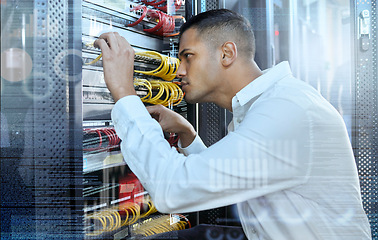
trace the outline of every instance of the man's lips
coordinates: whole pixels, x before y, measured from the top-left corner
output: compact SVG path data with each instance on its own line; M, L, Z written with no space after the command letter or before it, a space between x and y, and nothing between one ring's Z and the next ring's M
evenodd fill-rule
M186 82L184 82L182 80L181 85L181 86L184 91L184 88L188 85L190 84Z

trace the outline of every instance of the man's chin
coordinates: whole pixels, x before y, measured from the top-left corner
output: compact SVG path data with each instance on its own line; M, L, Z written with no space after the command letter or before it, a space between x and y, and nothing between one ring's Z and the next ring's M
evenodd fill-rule
M190 104L194 104L199 102L194 99L188 98L186 95L184 98L185 102L189 103Z

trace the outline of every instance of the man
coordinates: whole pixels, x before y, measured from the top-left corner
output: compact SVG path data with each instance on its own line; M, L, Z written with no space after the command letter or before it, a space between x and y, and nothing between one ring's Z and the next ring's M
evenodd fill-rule
M212 102L231 111L233 116L228 135L207 149L190 124L179 115L161 106L150 107L147 111L135 92L133 84L133 70L134 52L126 40L116 33L102 34L95 44L102 49L105 80L116 102L112 115L116 130L122 140L122 150L125 160L150 194L158 210L167 213L203 210L237 203L243 229L249 239L370 239L370 228L362 206L356 166L345 126L337 111L313 88L293 77L287 62L281 63L269 70L262 72L253 60L255 51L254 36L249 22L241 16L228 10L214 10L197 15L181 27L179 54L181 62L176 75L182 79L182 86L187 102ZM162 131L175 132L180 135L182 154L175 152L164 139Z

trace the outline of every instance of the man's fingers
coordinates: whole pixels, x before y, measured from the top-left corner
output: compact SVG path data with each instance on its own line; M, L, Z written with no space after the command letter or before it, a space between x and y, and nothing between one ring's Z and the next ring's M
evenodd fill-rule
M116 35L120 36L118 35L120 34L112 32L109 32L101 34L98 38L94 43L95 48L96 47L100 47L103 50L99 44L102 41L100 40L104 40L108 47L109 48L113 50L118 51L119 47L118 41L119 41Z
M104 33L99 36L97 40L95 40L94 45L94 47L101 48L100 43L101 42L102 42L106 43L107 46L109 47L107 43L107 42L108 36L109 33L107 32L108 33Z
M108 32L100 35L96 41L94 43L94 47L100 48L105 56L109 55L109 51L111 51L119 53L126 53L129 55L133 55L135 54L133 49L128 41L117 32Z
M154 106L150 106L146 107L148 112L151 114L160 114L161 111L163 106L161 105L152 105Z
M160 105L152 105L154 106L150 106L146 107L146 108L149 113L155 120L159 121L160 113L159 108L158 106Z
M115 51L118 51L119 47L118 40L114 32L109 32L107 36L107 42L109 46L109 48Z
M105 40L106 39L99 39L101 38L97 39L94 43L94 47L99 48L100 48L102 52L105 52L109 51L109 47Z
M122 48L127 47L127 48L130 47L131 49L131 46L129 42L117 32L114 33L118 41L119 47L124 47Z

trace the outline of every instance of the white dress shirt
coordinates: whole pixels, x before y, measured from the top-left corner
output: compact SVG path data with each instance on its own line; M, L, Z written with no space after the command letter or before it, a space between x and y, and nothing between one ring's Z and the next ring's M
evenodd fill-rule
M149 114L137 96L124 97L117 102L112 112L112 117L117 133L122 140L121 148L125 160L151 196L158 210L167 213L199 211L237 203L239 214L244 231L249 239L284 239L293 240L330 239L371 239L370 227L362 206L357 170L351 146L344 122L339 114L317 91L307 84L294 78L286 61L269 70L242 89L232 100L233 120L229 127L229 133L218 142L207 148L197 135L192 144L178 152L165 141L160 125Z

